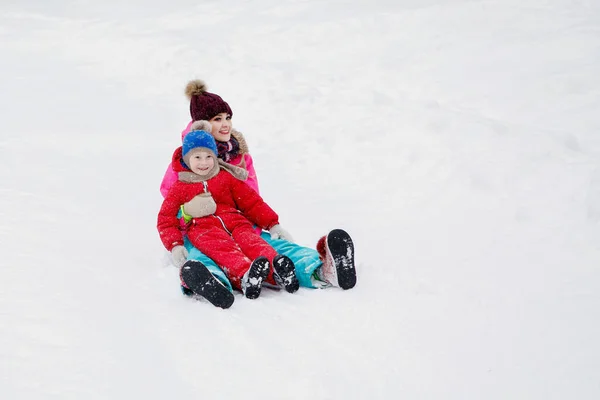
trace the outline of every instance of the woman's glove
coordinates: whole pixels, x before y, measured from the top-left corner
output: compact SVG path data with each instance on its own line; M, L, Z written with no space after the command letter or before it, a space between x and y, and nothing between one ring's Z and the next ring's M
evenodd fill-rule
M176 245L178 246L173 247L171 251L171 253L174 265L179 268L185 263L187 259L188 253L187 249L185 247L181 245Z
M278 224L272 227L269 231L271 235L271 239L282 239L293 243L293 239L291 235Z

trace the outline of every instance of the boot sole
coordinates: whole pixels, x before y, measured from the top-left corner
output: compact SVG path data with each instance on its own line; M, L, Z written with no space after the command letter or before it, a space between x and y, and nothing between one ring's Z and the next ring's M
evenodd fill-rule
M345 290L353 288L356 283L356 273L354 261L354 247L353 242L348 233L340 229L335 229L328 234L326 240L326 244L333 259L332 261L336 270L339 287Z
M293 261L287 257L282 255L277 255L273 261L273 268L276 275L277 275L283 286L288 293L292 293L296 292L299 288L299 282L295 273L295 267ZM281 259L284 263L279 263ZM289 281L287 285L285 281Z
M262 283L268 275L269 269L269 262L267 258L262 256L254 260L250 267L248 274L248 280L256 280L259 282L256 284L246 286L244 293L245 297L249 299L255 299L259 297L261 292L262 287Z
M216 278L211 273L201 262L195 261L188 261L182 266L181 273L181 278L192 292L204 298L217 307L225 309L230 308L234 301L234 294Z

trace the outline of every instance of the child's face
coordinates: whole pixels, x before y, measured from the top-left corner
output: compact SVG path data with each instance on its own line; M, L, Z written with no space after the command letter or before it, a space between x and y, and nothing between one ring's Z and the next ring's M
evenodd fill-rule
M226 142L230 140L231 134L232 123L230 114L224 113L220 113L215 116L209 120L212 126L212 131L211 133L215 140L222 142Z
M201 151L193 153L189 161L190 165L190 169L195 173L199 175L204 176L210 173L213 168L215 164L215 160L213 155L208 152Z

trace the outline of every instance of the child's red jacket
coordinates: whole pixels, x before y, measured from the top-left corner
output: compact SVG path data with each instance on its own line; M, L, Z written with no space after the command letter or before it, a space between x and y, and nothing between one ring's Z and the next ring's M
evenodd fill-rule
M193 219L192 224L201 229L204 224L207 228L214 227L216 222L232 233L238 226L252 223L266 230L279 223L277 214L264 201L260 195L243 181L236 178L230 173L221 169L217 175L207 180L208 190L211 194L217 206L216 211L213 215ZM203 182L189 183L178 180L170 189L159 212L157 225L161 239L166 249L170 251L175 245L183 245L183 233L180 228L180 223L177 217L181 205L193 199L197 195L205 192ZM190 171L182 162L182 148L180 147L174 152L172 163L175 172Z

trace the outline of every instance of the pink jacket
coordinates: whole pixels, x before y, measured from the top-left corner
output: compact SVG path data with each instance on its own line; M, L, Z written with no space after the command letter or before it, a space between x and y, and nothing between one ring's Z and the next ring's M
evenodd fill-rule
M229 162L231 164L244 167L248 173L248 178L245 182L259 194L258 180L257 179L256 172L253 166L253 159L249 153L245 152ZM170 163L165 173L160 186L160 191L164 199L169 191L169 190L178 179L178 175L173 169L172 164ZM186 134L188 133L193 121L190 121L181 134L182 141Z

